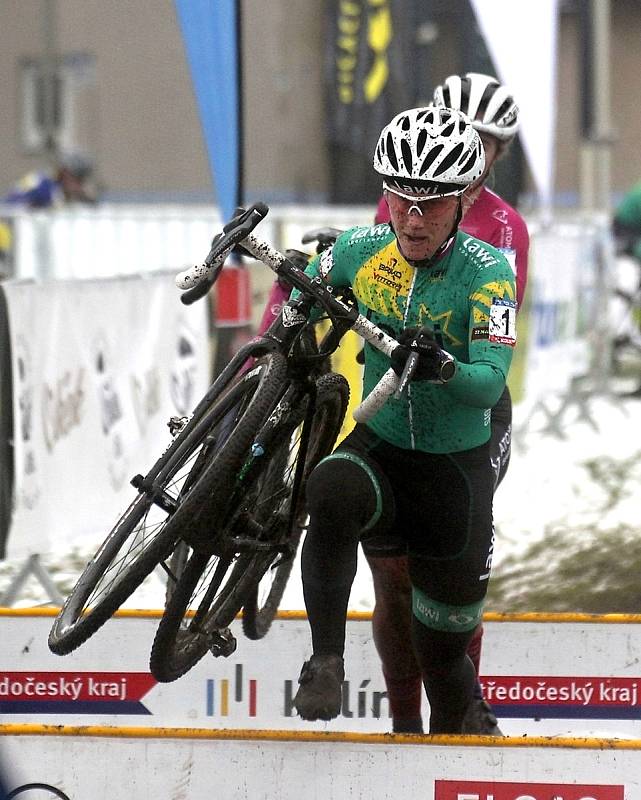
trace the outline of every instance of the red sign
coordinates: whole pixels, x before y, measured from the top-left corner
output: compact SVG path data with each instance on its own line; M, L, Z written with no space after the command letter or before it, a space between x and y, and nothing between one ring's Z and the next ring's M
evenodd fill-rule
M0 701L106 701L138 701L152 688L156 685L156 681L149 673L101 672L0 672Z
M235 327L249 325L252 319L251 306L252 299L251 294L249 270L243 267L231 265L226 265L222 271L216 283L216 324L221 327Z
M608 785L545 783L524 783L485 781L462 781L436 780L435 785L435 800L624 800L624 785Z
M573 705L581 706L634 707L641 705L641 677L557 676L484 676L481 680L485 697L493 706L538 704L554 706Z

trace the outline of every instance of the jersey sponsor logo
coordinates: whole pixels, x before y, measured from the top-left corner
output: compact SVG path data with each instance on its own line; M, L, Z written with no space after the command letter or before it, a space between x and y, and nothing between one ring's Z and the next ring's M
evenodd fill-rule
M485 266L492 266L498 263L498 259L489 251L485 248L481 242L471 237L469 237L463 241L463 245L467 252L476 256L477 259Z
M402 279L403 275L401 271L395 268L398 263L396 259L392 259L390 263L380 263L377 268L379 272L375 270L373 273L374 280L396 290L398 293L402 288L402 284L398 282Z
M401 284L394 281L384 275L374 272L373 275L374 280L397 291L398 292L402 288Z
M370 237L379 238L388 235L390 231L388 223L380 223L373 226L358 228L351 234L349 241L354 242Z
M489 579L491 572L495 542L495 532L493 532L485 563L485 572L479 576L479 582Z
M353 281L354 294L362 304L373 311L381 314L385 317L403 320L404 314L415 271L404 261L400 259L394 243L390 242L379 250L360 267ZM387 225L380 225L375 227L388 229Z
M446 274L446 270L442 269L437 270L429 271L428 280L434 282L432 281L442 280Z
M424 325L427 319L431 323L433 328L440 331L441 338L440 345L446 340L451 344L457 346L462 345L462 341L454 335L450 328L452 322L453 310L450 309L439 314L432 314L425 304L421 303L418 308L418 317L419 325Z
M437 780L435 782L434 800L624 800L624 785L608 785L565 783L548 783L460 780Z
M324 250L320 257L319 268L319 275L325 280L332 269L334 265L333 259L332 248Z
M497 209L493 211L491 216L502 224L506 225L508 221L508 215L506 209Z
M477 326L472 329L471 336L472 341L484 339L489 339L489 326Z
M503 298L493 297L490 311L489 328L489 334L488 338L490 342L505 344L513 347L516 343L516 302Z

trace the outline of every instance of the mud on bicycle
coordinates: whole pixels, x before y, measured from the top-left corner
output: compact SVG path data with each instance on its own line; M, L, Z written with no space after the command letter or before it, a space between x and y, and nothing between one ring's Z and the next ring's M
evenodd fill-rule
M137 494L84 570L59 613L49 634L49 649L61 656L77 648L105 623L159 564L169 575L166 607L153 644L149 666L157 680L171 681L184 674L208 652L227 656L236 645L228 626L242 607L255 626L246 630L252 639L264 635L276 612L304 524L304 484L315 465L333 449L347 406L349 390L346 379L321 368L350 328L388 356L399 346L397 340L359 314L352 297L339 297L320 278L311 278L287 258L251 233L269 210L259 202L232 220L215 239L204 263L176 277L186 305L204 296L216 280L231 249L239 244L298 290L298 297L289 301L267 332L241 348L212 384L189 418L170 420L173 439L150 470L131 479ZM417 359L409 358L401 381L391 368L359 410L363 420L408 382ZM262 578L272 572L275 589L259 608L256 589ZM319 344L309 333L320 312L331 325Z

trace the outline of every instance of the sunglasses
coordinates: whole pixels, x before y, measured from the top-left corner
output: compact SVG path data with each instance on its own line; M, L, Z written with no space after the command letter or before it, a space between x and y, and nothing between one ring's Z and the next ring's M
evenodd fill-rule
M387 196L388 202L392 201L392 204L401 212L405 211L408 215L414 210L421 216L423 216L423 209L428 210L428 203L432 204L429 208L432 212L437 212L451 205L450 201L457 198L464 191L465 187L459 191L454 192L442 195L420 196L407 194L389 186L384 181L383 188Z

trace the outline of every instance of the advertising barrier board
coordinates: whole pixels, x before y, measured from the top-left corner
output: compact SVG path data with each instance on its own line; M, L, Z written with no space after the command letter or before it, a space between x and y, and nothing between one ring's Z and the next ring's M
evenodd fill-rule
M239 619L231 626L238 640L237 651L227 658L215 658L208 654L185 676L174 683L160 684L149 673L148 658L158 621L157 614L117 616L75 652L63 658L51 654L46 643L53 616L33 616L7 611L1 617L4 656L0 676L0 721L4 723L41 723L221 729L271 729L297 731L389 732L391 728L387 698L368 619L350 619L347 626L346 671L341 715L330 723L307 723L298 718L292 704L300 668L310 651L308 622L292 613L276 620L265 638L254 642L243 637ZM486 621L481 681L505 734L516 736L584 736L641 738L641 619L635 623ZM425 700L424 717L429 713Z
M230 738L168 735L150 737L126 731L105 737L103 733L78 730L65 735L21 735L6 731L0 742L11 769L9 777L12 786L39 781L64 792L68 800L208 800L215 797L224 800L346 800L580 800L641 800L639 741L615 747L552 741L510 746L510 740L488 744L485 738L477 745L455 737L409 742L410 737L348 736L335 740L318 735L264 738L259 736ZM41 798L61 796L41 794Z
M8 543L8 558L49 552L54 542L57 549L80 538L93 539L97 547L133 497L129 481L134 474L150 468L169 441L168 417L188 415L207 387L211 375L207 311L205 303L188 308L180 303L171 275L165 273L137 278L50 282L45 284L11 281L3 284L8 309L13 381L14 453L14 506Z

